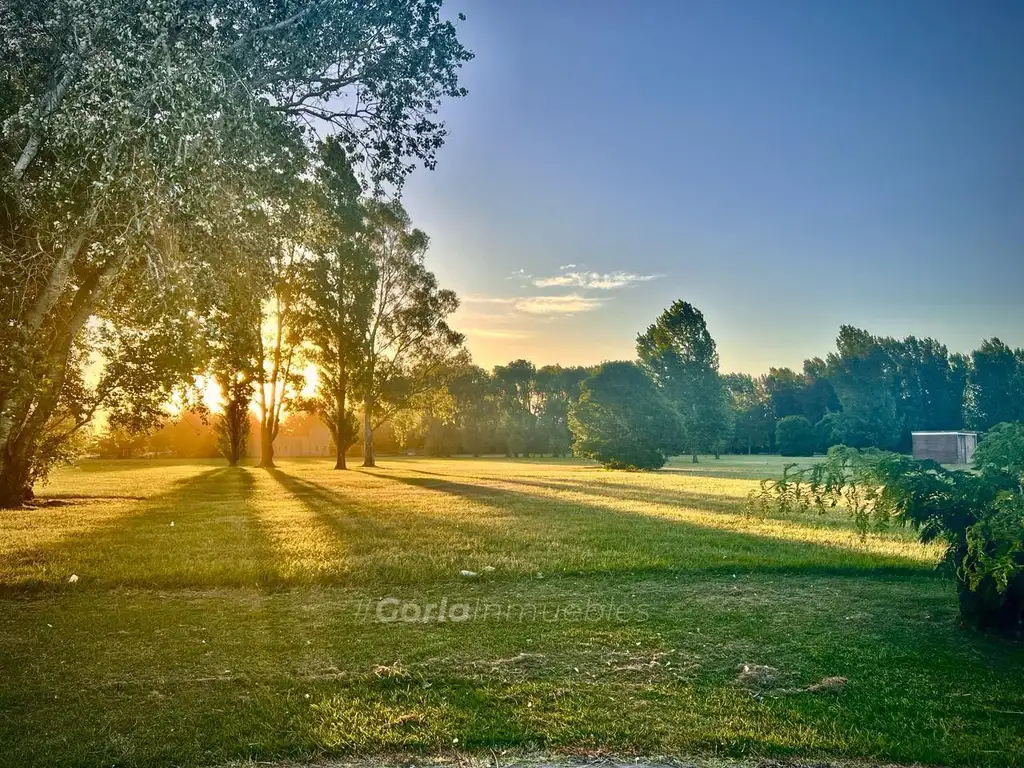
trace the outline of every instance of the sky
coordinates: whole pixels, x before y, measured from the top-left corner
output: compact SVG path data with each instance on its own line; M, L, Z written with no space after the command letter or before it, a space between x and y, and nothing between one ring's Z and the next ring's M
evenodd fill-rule
M990 336L1024 347L1024 2L893 0L446 0L446 13L464 12L459 36L477 55L463 70L469 96L442 106L449 136L435 171L416 170L403 196L414 223L432 237L427 266L463 299L453 324L463 332L476 362L488 368L522 356L541 364L574 365L633 358L635 338L676 298L701 309L718 346L723 371L765 372L771 366L799 367L804 358L828 354L841 324L852 324L880 335L933 335L955 351L968 351Z

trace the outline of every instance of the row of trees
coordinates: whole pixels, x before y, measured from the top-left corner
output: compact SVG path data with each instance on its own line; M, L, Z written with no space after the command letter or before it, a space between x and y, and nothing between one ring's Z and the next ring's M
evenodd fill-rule
M391 449L416 448L431 454L565 455L572 450L616 467L659 467L668 455L729 452L778 451L786 455L808 455L837 444L908 450L911 430L989 426L992 420L1020 420L1018 391L1024 370L1024 354L991 339L970 355L952 355L934 339L885 339L848 326L841 328L835 352L805 362L803 373L774 368L766 375L720 374L717 350L700 310L678 300L637 339L637 362L609 363L591 368L551 366L539 368L522 359L488 372L452 357L406 388L410 397L388 399Z
M215 377L227 401L221 428L230 463L238 463L250 425L245 415L254 397L260 420L260 466L273 467L274 444L286 414L297 409L316 413L331 431L338 468L345 468L345 452L362 434L364 466L374 466L374 430L467 364L462 335L452 330L446 320L459 306L454 292L440 288L424 262L429 238L413 226L399 203L364 198L344 151L336 141L328 140L321 148L320 163L312 180L302 183L300 226L290 229L287 237L246 258L224 292L232 310L223 313L212 358ZM315 395L303 397L304 372L312 364L316 372ZM362 430L356 422L357 411L362 414ZM256 264L263 272L245 272Z
M537 454L566 455L570 450L614 467L645 468L661 466L668 454L709 452L725 449L734 416L724 378L720 376L717 349L700 311L680 300L665 311L637 340L638 363L625 362L607 363L593 368L549 366L538 369L527 360L517 360L488 373L477 367L468 368L444 387L427 393L422 404L405 412L402 430L415 431L427 452L440 454L500 452L510 456Z
M496 366L491 374L477 366L467 366L445 384L424 394L417 407L408 409L395 419L396 437L403 446L422 447L427 453L435 455L499 453L509 456L549 455L564 456L570 454L572 438L568 422L569 408L579 399L581 383L592 371L582 367L545 366L538 369L532 362L520 359L503 366Z
M913 430L973 429L984 431L998 423L1024 420L1024 349L1013 350L998 339L988 339L969 355L951 354L944 345L932 338L882 338L850 326L840 328L836 352L805 361L802 372L773 368L760 379L734 373L725 377L736 415L730 449L737 451L780 450L785 453L794 443L778 444L775 425L785 420L784 435L800 435L799 442L821 452L836 444L908 452ZM806 448L792 452L806 454Z
M0 178L0 506L19 505L53 464L68 456L93 415L104 412L113 428L142 429L155 423L174 394L187 404L196 374L208 371L220 381L229 401L225 430L241 422L249 396L258 399L264 436L272 443L287 402L298 390L298 346L306 344L323 380L318 406L343 445L352 429L347 400L352 343L369 426L410 392L414 372L434 364L423 339L442 339L448 355L459 339L443 322L456 303L421 266L425 239L409 227L399 207L378 201L383 191L397 193L416 162L431 168L447 133L435 116L441 100L465 95L457 75L471 55L459 42L454 24L440 17L441 0L295 0L278 4L176 0L25 0L0 4ZM343 317L347 336L330 338ZM225 441L236 456L240 432Z
M803 373L774 368L759 378L744 374L720 374L716 345L699 310L680 300L672 305L637 340L637 363L608 363L582 382L578 407L569 412L576 451L612 466L657 467L668 455L709 453L777 450L785 455L809 455L836 445L908 452L913 431L972 428L984 431L999 423L1024 421L1024 350L1012 350L997 339L987 340L969 355L950 354L945 346L932 339L878 337L847 325L841 328L833 354L805 361Z

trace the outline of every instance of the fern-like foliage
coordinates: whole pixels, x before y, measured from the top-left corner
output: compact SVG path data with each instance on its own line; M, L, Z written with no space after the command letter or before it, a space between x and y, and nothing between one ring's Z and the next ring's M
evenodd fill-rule
M931 460L916 460L896 453L834 446L824 461L805 468L787 464L780 479L763 480L747 501L750 511L763 515L784 515L847 509L863 537L896 526L912 526L922 542L942 541L946 546L943 563L957 577L961 613L966 623L1020 634L1024 624L1024 500L1019 475L979 464L976 472L947 469Z

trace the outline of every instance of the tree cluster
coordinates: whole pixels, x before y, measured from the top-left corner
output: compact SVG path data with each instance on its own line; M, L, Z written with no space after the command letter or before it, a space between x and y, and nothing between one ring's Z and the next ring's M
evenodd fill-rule
M449 377L448 383L428 391L396 420L401 446L421 450L430 455L446 456L459 453L472 455L497 454L513 457L526 456L567 456L570 452L573 438L569 422L570 408L580 399L582 382L592 371L581 367L544 366L539 368L527 360L520 359L496 367L490 373L477 366L466 365Z
M998 423L1024 420L1024 349L1013 350L997 339L988 339L969 355L953 354L936 339L878 337L850 326L841 327L836 350L825 357L806 360L801 373L787 368L773 368L759 379L738 373L725 376L734 412L734 432L728 449L733 452L776 452L805 455L837 445L909 452L912 431L974 429L983 431ZM779 443L776 425L787 419L783 432L788 435L795 416L806 420L814 429L814 442L801 437L799 453L792 453L792 444Z
M263 433L272 438L279 426L283 404L296 390L300 346L311 342L298 331L310 308L297 296L311 261L330 259L373 238L341 223L352 199L349 169L370 198L398 189L416 162L432 168L446 131L435 115L440 101L465 95L457 76L470 55L440 12L440 0L299 0L276 4L185 0L27 0L0 4L0 272L0 504L15 506L31 496L32 484L73 451L84 426L102 412L114 429L139 430L156 423L172 393L188 388L198 372L212 372L237 404L252 390L260 402ZM392 338L387 375L403 380L422 361L393 345L396 337L458 339L435 317L426 324L399 311ZM425 300L444 316L454 299L430 284L421 263L399 302ZM226 424L224 445L236 456L242 437ZM337 388L325 383L328 394L338 408ZM376 383L360 382L373 401Z
M806 360L800 374L788 368L772 368L760 378L740 373L720 374L716 346L699 309L677 300L637 340L638 364L656 388L676 437L670 439L663 431L647 435L652 446L665 455L717 453L777 452L789 456L808 456L836 445L909 452L912 431L975 429L983 431L1000 422L1024 421L1024 349L1012 350L997 339L986 340L970 355L952 354L935 339L878 337L848 325L840 328L836 350L825 357ZM612 422L592 408L574 423L588 435L580 455L598 456L594 441L599 433L607 444L615 438ZM617 399L608 374L595 387L610 386L603 410L607 411ZM624 465L653 469L664 462L652 458L645 467L631 460ZM622 419L631 403L621 400ZM637 397L642 399L645 385L638 383ZM626 376L624 369L615 369L617 378Z

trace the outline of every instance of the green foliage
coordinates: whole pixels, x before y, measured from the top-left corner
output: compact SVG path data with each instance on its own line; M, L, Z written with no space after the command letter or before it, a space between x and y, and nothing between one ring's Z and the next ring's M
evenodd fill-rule
M893 524L912 526L924 542L940 540L946 544L944 562L956 576L962 617L970 625L1018 634L1024 629L1024 496L1019 477L1006 469L1024 452L1024 435L1017 428L998 429L995 447L976 460L977 473L949 470L930 460L918 461L899 454L837 446L830 450L826 461L801 470L790 464L780 480L765 480L749 500L750 508L765 513L824 511L841 505L847 509L864 535L871 530L882 530Z
M307 239L306 256L298 272L301 291L298 321L309 360L317 367L317 394L303 405L318 414L330 431L335 447L337 468L345 468L345 452L357 439L358 433L350 396L353 383L365 361L366 339L377 280L376 266L364 226L366 209L361 198L362 189L343 148L333 137L320 147L321 163L311 201L318 217Z
M499 415L494 383L487 372L478 366L468 366L449 383L448 389L453 399L460 436L460 449L475 456L496 450Z
M815 450L817 439L814 428L808 419L801 415L791 415L782 419L776 424L775 439L777 450L783 456L812 456Z
M600 366L594 375L582 382L580 400L570 408L569 421L574 437L573 450L576 455L595 459L606 467L616 469L656 469L663 466L673 446L678 444L680 427L675 413L642 369L630 362L610 362Z
M126 459L141 456L146 451L148 442L146 434L128 430L124 428L115 426L107 428L95 441L94 450L96 455L102 459Z
M537 412L540 402L536 389L536 367L524 358L494 368L494 383L498 397L499 417L499 434L505 445L507 455L514 456L544 452L539 433Z
M442 388L468 363L463 336L447 323L460 304L454 291L440 288L435 275L426 268L424 260L430 241L423 231L412 227L408 214L398 201L387 203L376 201L366 205L365 242L373 268L372 300L361 346L362 357L355 383L355 392L363 398L364 428L363 465L373 465L373 430L435 389Z
M804 415L811 423L816 423L829 411L838 411L840 406L834 390L828 378L827 365L819 357L804 361L804 373L798 373L788 368L770 368L769 373L762 377L761 382L770 399L771 408L775 418L780 419L793 415Z
M730 373L722 376L723 384L729 396L733 417L733 426L732 435L728 449L734 453L748 453L767 451L770 447L775 420L770 399L762 381L747 374Z
M972 428L986 430L1002 422L1024 421L1024 349L1013 350L997 338L985 340L978 349L972 352L968 384L968 422Z
M731 414L729 396L718 373L719 359L715 343L707 329L703 314L687 302L676 300L637 340L637 352L640 364L676 412L681 430L674 450L696 454L700 452L716 452L728 439L731 427Z
M1024 488L1024 422L1015 422L997 424L985 433L975 452L973 459L974 466L985 474L992 477L994 481L1011 487L1015 484Z
M984 626L991 625L1003 630L1020 632L1024 626L1024 502L1020 494L1005 493L997 497L991 513L981 518L967 529L965 551L958 574L967 589L961 589L961 611L969 622Z
M837 352L829 354L827 361L831 380L843 410L833 425L833 442L860 448L873 447L893 450L899 442L904 420L897 410L891 359L875 337L851 326L842 326L837 342Z
M188 385L198 366L174 360L181 338L160 329L217 317L203 299L240 263L231 252L254 254L253 241L280 246L282 233L306 208L296 196L315 165L318 135L333 134L368 186L399 188L416 162L432 168L446 131L435 115L440 101L466 95L458 82L459 68L473 56L458 41L454 24L442 19L438 0L400 0L385 3L309 0L272 4L214 0L196 4L159 0L26 0L0 3L0 62L17 77L0 77L0 180L3 229L0 245L0 379L0 506L14 506L50 463L62 456L92 410L120 411L125 420L152 421L154 396L166 393L169 382ZM101 359L89 329L105 322L119 335L127 321L135 322L119 374L92 388L75 368L78 352ZM119 289L160 312L137 313L120 299Z
M837 351L829 356L824 364L824 371L838 398L837 407L829 407L828 411L841 411L829 421L832 432L829 442L854 446L909 451L911 446L911 432L917 430L957 429L962 427L968 360L960 355L950 355L946 347L933 339L878 337L851 326L842 326L837 341Z
M217 443L219 451L227 459L230 466L236 466L246 453L251 431L251 424L249 416L249 406L253 396L254 389L251 382L240 373L231 378L222 378L218 381L225 401L222 415L216 425Z

